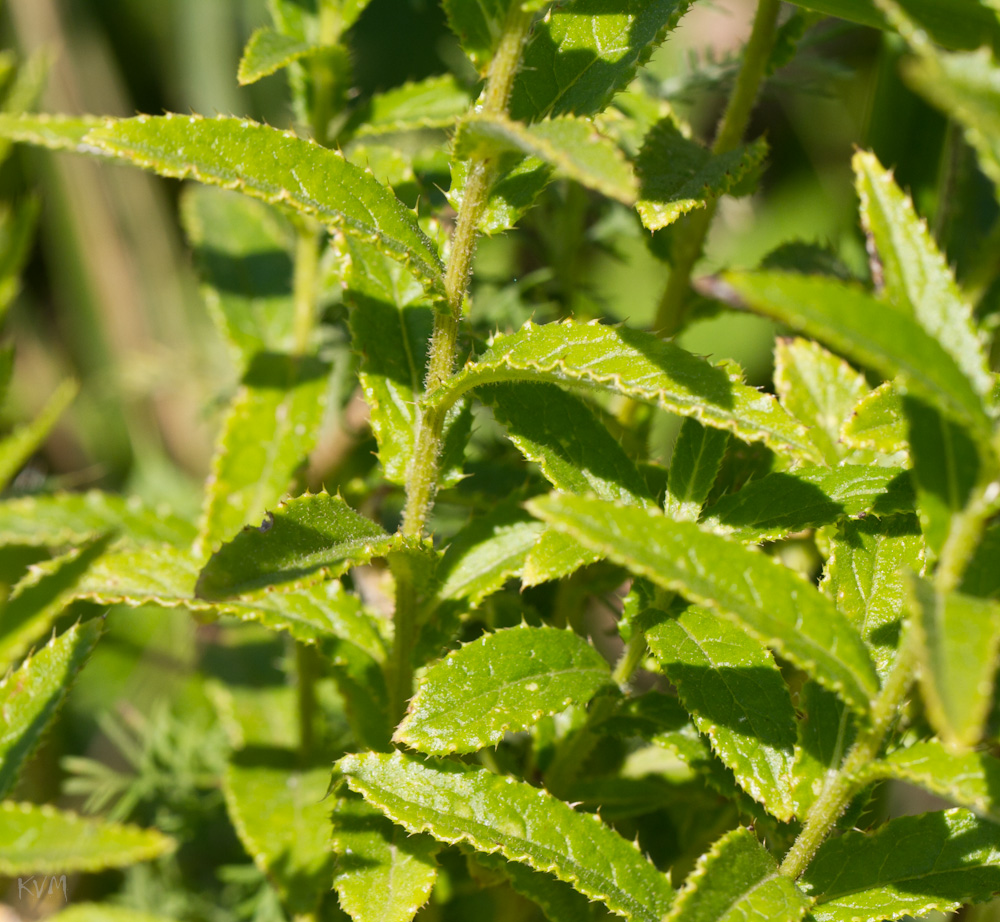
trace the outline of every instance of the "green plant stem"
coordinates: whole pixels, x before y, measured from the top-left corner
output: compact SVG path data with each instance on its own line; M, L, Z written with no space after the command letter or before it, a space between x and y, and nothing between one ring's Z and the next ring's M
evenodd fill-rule
M757 95L766 70L776 33L780 0L760 0L737 79L711 150L716 155L728 152L738 146L744 136ZM673 336L681 327L693 269L701 255L717 206L716 201L710 201L706 208L689 216L679 230L673 252L671 273L657 310L655 329L664 337Z
M413 684L413 659L412 654L417 635L418 598L413 557L405 553L390 555L389 563L395 580L394 635L387 671L387 684L389 697L390 717L393 723L397 723L405 715Z
M315 716L317 712L317 701L315 691L315 685L319 671L319 663L315 649L294 641L296 655L297 705L299 724L299 754L302 764L308 764L313 756L315 745Z
M647 648L645 633L639 630L635 630L626 645L612 673L612 679L620 686L626 685L644 660Z
M319 268L319 256L320 232L314 227L304 223L299 226L297 233L293 285L293 301L294 305L293 326L294 351L296 355L304 355L309 351L317 313L317 279Z

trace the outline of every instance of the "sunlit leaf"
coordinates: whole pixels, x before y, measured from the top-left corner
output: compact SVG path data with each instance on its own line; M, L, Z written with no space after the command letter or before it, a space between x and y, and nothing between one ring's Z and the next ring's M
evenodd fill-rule
M323 47L274 30L267 27L261 27L252 34L245 48L239 64L238 77L240 85L249 85L286 67L296 61L325 50Z
M846 419L841 430L841 441L847 446L858 449L869 449L886 454L890 454L908 449L906 420L903 410L902 398L892 382L885 382L860 400L853 409L850 418Z
M373 96L361 112L363 119L355 132L359 138L410 131L449 127L468 110L471 102L469 92L450 74L429 77L423 80L410 82ZM478 5L462 3L461 7L472 9Z
M458 37L462 48L479 71L484 74L492 58L500 39L507 16L517 0L478 0L474 3L463 0L444 0L443 5L449 25Z
M600 560L600 555L585 547L567 535L550 528L544 531L527 554L522 573L522 584L527 587L534 586L571 575L581 568Z
M836 696L816 683L809 680L800 690L796 709L802 714L797 722L798 740L795 749L795 758L793 775L795 780L794 795L796 816L803 818L839 769L856 736L856 729L848 709Z
M0 442L0 486L6 486L24 465L35 451L42 445L64 412L76 397L78 386L75 381L68 380L62 383L34 419L16 428Z
M48 918L56 922L173 922L170 917L155 915L108 903L77 903Z
M683 419L671 456L666 495L664 501L664 510L671 519L696 521L711 490L729 444L729 435L724 431L704 426L691 417Z

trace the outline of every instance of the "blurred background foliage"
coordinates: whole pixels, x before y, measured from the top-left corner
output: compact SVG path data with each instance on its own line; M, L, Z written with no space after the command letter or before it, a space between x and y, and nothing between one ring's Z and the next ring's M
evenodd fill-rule
M180 228L181 186L113 165L19 149L0 171L0 198L9 203L36 194L41 202L38 231L4 333L17 349L11 394L0 421L5 428L35 416L62 379L78 379L80 394L46 443L9 489L10 494L95 487L137 495L195 518L222 410L239 377L203 306L192 255ZM94 876L77 885L74 901L116 891L121 902L181 919L282 919L278 899L240 847L217 789L223 742L205 674L227 674L230 680L265 686L290 648L272 636L244 635L239 663L205 663L205 645L218 626L197 627L186 613L111 611L108 632L16 794L156 823L186 842L178 854L127 872ZM722 201L700 272L724 265L751 267L784 242L804 241L825 246L856 276L868 274L848 162L854 146L872 149L911 193L961 275L996 216L987 185L957 133L901 82L897 65L904 49L895 37L829 19L811 24L789 62L768 80L749 135L766 135L771 152L755 193ZM245 115L282 127L295 127L287 89L280 75L242 89L234 79L241 50L252 30L269 19L262 0L5 0L0 21L2 44L24 62L41 111L126 115L170 111ZM556 183L516 232L484 240L476 260L475 307L483 327L516 327L526 318L601 317L648 327L665 281L664 239L651 238L631 211L568 184ZM646 71L647 87L676 106L702 138L711 139L753 11L753 0L700 0ZM432 0L374 0L351 32L355 104L407 80L450 71L469 84L475 79ZM694 352L740 361L753 384L768 386L775 329L767 321L703 306L679 337ZM334 400L327 445L347 430L357 445L352 463L324 467L325 486L350 493L352 479L378 478L349 384ZM25 548L3 554L0 579L8 588L42 552ZM652 426L653 457L666 458L674 423L664 416ZM468 908L459 891L445 917L459 919ZM526 906L510 903L511 918L528 918ZM346 383L352 380L349 351L342 349ZM327 317L341 324L334 292ZM45 907L16 906L25 917Z

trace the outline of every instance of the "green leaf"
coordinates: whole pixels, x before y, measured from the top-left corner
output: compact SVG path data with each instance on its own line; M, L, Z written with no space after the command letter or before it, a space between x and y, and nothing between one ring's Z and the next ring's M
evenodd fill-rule
M683 133L671 116L658 122L646 136L636 164L641 186L637 208L642 222L647 229L655 231L666 227L693 210L707 207L710 202L734 190L740 182L762 163L769 149L763 138L717 156Z
M557 714L573 704L584 705L600 690L611 685L610 669L604 658L582 638L571 631L547 627L520 627L489 633L451 653L429 667L422 678L405 717L394 735L394 740L431 755L475 751L500 742L507 731L517 732L533 726L544 715Z
M584 401L553 385L513 382L500 384L481 392L482 401L492 409L495 417L506 429L512 442L528 460L538 464L544 476L556 488L578 494L590 493L604 498L642 505L649 504L649 490L632 460Z
M491 185L487 201L478 223L479 232L486 235L493 235L514 227L520 219L534 204L538 196L552 180L552 168L539 159L511 153L502 154L497 157L497 178ZM468 160L453 160L451 166L451 186L448 193L448 201L456 211L460 210L468 171Z
M329 786L329 770L327 766L305 769L298 768L296 753L277 749L250 749L234 753L223 776L223 789L230 817L241 841L259 869L271 879L292 914L312 912L329 889L333 871L333 857L329 850L328 805L323 802Z
M711 490L723 460L729 441L729 435L724 431L704 426L690 416L683 420L672 452L664 505L664 509L668 517L678 520L696 521Z
M693 522L675 522L652 510L618 506L599 500L555 494L530 500L529 510L591 548L665 588L683 593L687 598L742 624L756 637L835 692L862 715L879 687L875 670L859 635L833 604L796 573L757 551L703 530Z
M0 873L9 876L40 873L94 872L110 868L124 868L139 862L151 860L172 851L175 846L174 841L156 830L83 818L71 812L58 810L51 806L5 801L0 804Z
M742 383L742 378L728 367L715 366L653 335L621 327L565 322L538 326L529 322L513 335L497 336L485 353L426 397L429 405L447 405L477 386L513 381L557 384L619 394L658 406L683 416L693 416L704 424L729 431L746 441L762 441L774 448L810 458L814 453L805 428L788 416L772 397Z
M1000 646L1000 603L956 593L938 593L929 582L916 578L911 581L913 624L916 631L921 665L919 680L929 720L941 738L952 748L968 747L978 742L993 699L993 686Z
M799 338L781 338L776 342L774 379L776 392L783 407L792 415L810 428L810 436L828 465L835 466L848 455L847 447L841 442L841 429L855 410L856 405L870 392L863 375L815 342Z
M776 861L759 842L751 830L740 827L728 833L716 842L708 853L701 858L678 894L673 908L663 922L742 922L772 919L793 922L803 918L809 906L809 901L789 878L779 875Z
M831 541L832 551L821 587L857 629L866 642L880 677L884 679L894 661L903 617L907 606L906 582L908 573L920 573L924 565L924 547L918 524L911 515L880 519L871 518L843 523Z
M428 898L437 876L436 854L441 846L427 835L410 835L402 828L394 825L377 810L360 800L339 798L334 806L332 845L337 857L334 885L342 908L356 922L409 922Z
M78 386L75 381L67 380L62 383L50 398L34 420L17 428L0 442L0 487L6 486L35 452L44 442L64 412L76 397Z
M848 922L860 918L873 922L909 916L922 916L933 910L948 912L963 904L988 901L1000 887L1000 826L978 818L964 808L892 819L870 835L850 831L823 844L799 883L805 893L816 899L812 912L816 922Z
M857 449L869 449L886 454L908 450L907 427L901 395L892 382L885 382L860 400L853 409L850 417L845 421L841 430L841 441L847 446Z
M300 40L295 37L281 33L267 27L260 27L252 34L244 50L238 69L238 80L241 86L252 84L306 57L327 50L322 46Z
M947 47L962 48L976 48L988 40L1000 41L1000 30L995 17L985 4L977 0L898 0L900 6L929 32L935 41ZM799 6L869 26L887 28L886 20L874 0L792 0Z
M194 248L197 265L203 281L202 292L210 312L223 335L234 348L243 367L255 353L266 351L287 352L293 348L294 309L292 296L293 280L292 248L294 235L290 224L279 210L255 199L211 187L190 186L184 189L181 200L181 214L187 235Z
M872 779L895 779L917 786L972 810L978 815L996 822L1000 820L1000 760L985 752L952 753L937 740L927 740L895 751L866 767L865 777Z
M51 560L31 567L27 575L14 586L7 601L0 610L0 672L26 653L30 646L51 630L53 622L74 596L80 582L90 567L106 550L109 539L105 537L87 543Z
M927 333L939 342L962 370L977 393L988 402L993 386L984 340L976 329L971 306L963 297L951 271L923 221L917 218L912 202L896 184L891 174L869 152L857 151L852 160L863 226L878 257L882 297L896 309L917 321Z
M794 815L792 768L796 738L795 715L788 689L769 651L737 624L720 619L717 614L692 606L675 617L662 614L646 631L647 645L671 683L675 686L683 706L693 715L696 728L710 739L714 752L733 772L740 786L777 818L787 822Z
M92 130L102 127L106 120L98 117L90 116L74 117L42 114L36 115L15 115L0 113L0 137L16 142L36 145L55 150L64 150L84 152L101 156L109 156L105 152L84 144L84 139Z
M52 147L105 153L170 178L189 179L237 191L272 204L280 204L375 243L381 250L410 266L421 278L435 285L440 281L442 266L434 246L418 227L415 214L361 168L346 161L341 154L285 132L244 119L220 117L212 119L171 114L164 116L144 116L121 120L105 120L82 137L78 120L28 119L22 130L15 121L0 116L0 135Z
M1000 599L1000 569L995 565L1000 556L1000 521L987 526L981 537L975 552L969 561L962 579L960 590L968 595L986 598Z
M638 192L638 182L625 156L614 143L601 135L591 120L568 117L549 119L529 125L498 116L471 115L459 124L454 147L456 156L467 159L478 153L490 154L495 151L516 151L550 164L556 175L570 179L627 205L634 205Z
M20 277L26 262L32 251L40 210L38 198L28 196L12 203L0 203L0 318L4 317L8 309L22 287Z
M507 17L515 2L520 4L520 0L478 0L472 3L465 0L444 0L443 5L449 25L458 38L462 48L480 73L484 75L500 40Z
M568 536L550 528L544 531L526 556L522 573L522 583L526 588L568 576L580 569L599 560L600 556Z
M630 84L638 67L646 61L654 48L676 24L689 5L687 0L625 0L612 11L591 0L575 0L551 11L535 28L523 54L522 66L515 81L510 102L510 114L515 119L528 122L563 114L590 115L603 110L613 95Z
M843 518L864 516L871 512L882 515L913 510L914 497L908 472L898 468L846 464L838 467L808 466L800 468L793 473L778 472L750 482L737 492L726 495L706 510L702 520L704 524L749 542L776 540L796 532L829 524Z
M979 395L945 348L913 319L881 302L857 287L822 276L805 276L776 272L725 273L724 279L751 308L825 342L835 350L889 378L901 375L900 384L972 429L986 441L992 426Z
M146 543L164 543L175 546L189 545L194 538L195 530L191 524L165 510L144 507L139 501L96 491L81 494L67 493L12 499L0 502L0 545L17 544L36 546L55 546L77 544L109 531L118 532L126 545L136 547Z
M137 911L131 908L101 903L80 903L69 907L47 918L55 922L172 922L171 918Z
M315 446L325 409L330 366L312 357L260 353L254 357L231 404L220 434L206 491L196 551L206 556L251 521L259 521L287 492L297 471Z
M468 110L471 103L469 92L450 74L429 77L419 81L410 82L373 96L360 113L363 118L355 133L358 138L412 131L449 127ZM479 5L462 4L463 8L473 9Z
M797 722L797 740L793 773L795 781L794 797L796 816L804 818L812 805L837 773L856 736L856 729L844 704L833 694L814 682L808 680L799 691L797 709L802 715Z
M196 588L198 597L211 601L258 591L278 583L305 584L339 576L351 568L387 552L393 540L377 524L355 512L341 498L322 493L302 496L282 503L273 513L268 513L259 527L248 526L213 554L202 570Z
M0 713L3 717L3 725L0 731L0 798L10 791L16 781L19 770L37 746L45 729L63 702L78 672L83 668L101 633L103 619L96 619L81 625L75 624L25 661L16 671L7 674L0 683Z
M397 752L390 755L374 753L351 754L337 764L351 788L411 832L428 832L438 840L451 843L465 842L481 852L497 853L573 884L583 895L603 901L609 909L634 922L660 922L674 895L666 876L651 865L638 849L591 815L581 814L545 792L508 776L500 776L479 768L438 760L425 760Z

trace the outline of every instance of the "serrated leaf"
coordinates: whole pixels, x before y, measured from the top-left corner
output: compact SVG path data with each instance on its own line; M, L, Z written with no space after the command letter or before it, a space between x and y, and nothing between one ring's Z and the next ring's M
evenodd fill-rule
M631 81L639 65L645 63L653 49L679 20L688 7L688 0L626 0L611 11L591 0L576 1L553 10L535 28L524 51L521 67L514 84L509 109L513 119L528 122L563 114L590 115L602 110L616 92L624 89Z
M41 114L37 115L14 115L0 112L0 137L16 142L36 145L51 149L84 152L101 156L108 156L105 152L85 144L84 139L89 132L104 125L105 119L93 116L73 117Z
M259 869L272 880L292 914L312 912L330 887L333 871L333 858L329 849L329 806L323 802L329 786L329 769L324 766L306 769L298 768L296 754L290 751L252 749L234 753L223 775L223 789L230 817L241 841Z
M481 392L482 401L492 409L495 417L506 429L512 442L527 459L537 464L546 478L556 488L579 494L591 493L603 498L641 505L649 503L648 488L629 456L584 401L553 385L513 382L500 384Z
M816 899L811 913L818 922L849 922L860 917L869 922L924 915L932 910L950 911L964 904L989 900L1000 887L1000 827L960 809L892 819L871 835L850 831L823 844L799 883L804 892Z
M112 904L99 903L80 903L69 907L47 918L55 922L173 922L172 918L137 911L129 907L123 907Z
M906 610L906 579L908 573L919 573L924 565L924 547L918 524L911 515L844 522L832 540L832 549L822 587L838 608L856 627L866 642L880 677L884 679L894 661L903 617Z
M238 80L241 86L252 84L306 57L327 50L323 47L277 31L267 27L261 27L254 31L244 49L238 68Z
M653 232L671 224L685 214L694 210L707 207L710 202L731 191L748 175L761 164L768 151L767 143L762 139L721 154L713 154L706 148L683 134L671 116L658 122L646 136L637 161L637 169L641 185L637 207L643 225Z
M464 842L480 851L499 854L566 881L586 896L602 901L614 912L634 922L660 922L674 895L668 880L635 847L591 815L578 813L544 791L508 776L495 775L483 769L439 760L424 760L396 752L390 755L373 753L347 755L337 764L351 788L411 832L428 832L438 840L451 843Z
M458 82L453 75L445 74L414 81L374 95L362 111L364 118L354 134L359 138L410 131L450 127L456 119L467 111L471 103L469 91ZM475 8L478 4L460 4L464 8Z
M762 441L777 449L808 457L815 452L803 427L786 414L772 397L745 385L739 377L723 366L715 366L653 335L621 327L566 322L542 325L526 324L516 333L497 337L485 353L425 398L430 405L447 405L477 386L512 381L550 383L614 393L659 406L682 416L693 416L704 424L729 431L746 441Z
M996 822L1000 821L1000 760L985 752L952 753L937 740L928 740L897 750L867 766L865 777L872 779L894 779L918 786L938 796L946 798L959 805L969 808L979 815Z
M528 501L529 510L593 549L664 588L681 592L689 599L734 620L740 621L751 633L839 695L863 715L878 688L877 674L859 635L831 603L800 576L765 555L702 529L696 523L672 521L656 511L619 506L599 500L554 494Z
M873 368L889 379L901 374L901 385L966 425L985 440L992 427L979 395L949 353L913 319L882 303L858 287L821 276L805 276L776 272L725 273L724 279L752 309L787 324L795 330L817 338L860 364Z
M189 545L195 536L193 525L162 508L150 509L134 498L129 499L98 491L84 493L60 493L47 496L25 497L0 502L0 545L19 544L34 546L55 546L77 544L107 532L120 533L120 540L130 547L137 547L147 543L164 543L178 547Z
M796 532L825 525L847 517L860 517L872 512L881 515L911 511L915 502L908 472L898 468L846 464L838 467L808 466L800 468L793 473L777 472L752 481L735 493L728 494L706 510L702 519L703 524L748 542L775 540Z
M565 117L550 119L529 125L500 116L489 117L473 114L461 122L455 139L454 148L456 156L467 159L478 153L490 154L496 151L516 151L549 164L557 175L570 179L627 205L634 205L638 192L638 182L625 156L613 142L599 134L593 122L588 119Z
M206 555L252 521L258 521L286 494L295 474L315 446L325 409L330 366L314 357L260 353L254 357L231 404L218 439L210 477L206 490L196 552Z
M901 396L893 383L887 381L861 399L853 409L850 417L846 419L841 430L841 441L850 448L872 450L886 454L907 450L907 427Z
M599 560L600 556L568 536L550 528L543 532L526 556L522 573L522 584L527 588L571 575L581 568Z
M175 842L156 830L86 818L50 806L5 801L0 804L0 873L9 876L40 873L94 872L110 868L121 868L156 858L173 850Z
M303 496L284 502L257 527L247 526L238 535L215 552L201 571L195 590L200 598L213 601L263 590L278 583L302 584L339 576L351 568L387 552L393 540L377 524L353 511L341 498L323 493Z
M337 858L333 885L338 895L341 907L356 922L409 922L428 898L437 876L435 857L441 846L428 835L410 835L402 828L394 825L377 810L360 800L339 798L334 806L332 846Z
M779 919L783 922L795 922L804 917L810 902L789 878L779 875L776 861L759 842L751 830L739 826L718 840L707 854L702 857L678 894L674 906L663 922L744 922Z
M81 138L81 127L77 119L64 122L53 116L41 122L29 119L22 129L15 121L0 116L0 135L51 147L105 153L170 178L189 179L238 191L273 204L280 204L374 243L383 251L409 265L423 279L435 285L441 279L442 265L433 244L417 226L416 216L363 169L348 162L339 153L265 125L243 119L220 117L212 119L171 114L104 121Z
M796 737L795 715L788 689L768 649L739 626L705 610L691 606L674 618L663 614L645 631L649 648L701 732L708 737L716 754L733 772L740 786L779 820L788 821L794 814L792 769Z
M449 25L458 38L462 48L480 73L484 75L499 42L509 12L517 0L478 0L472 3L465 0L444 0L443 5Z
M723 431L705 426L688 416L683 420L672 451L664 507L667 517L679 520L696 521L711 490L723 460L729 441L729 434Z
M852 417L856 406L870 391L863 376L840 358L832 354L817 343L799 338L781 338L776 342L774 379L776 392L784 408L810 428L810 435L828 465L835 466L849 453L841 440L841 430L845 422Z
M521 627L489 633L451 653L428 668L393 739L431 755L474 751L498 743L508 731L517 732L533 726L544 715L557 714L573 704L585 705L600 689L611 686L610 668L604 658L582 638L571 631L545 627Z
M61 706L77 674L84 666L102 631L102 619L96 619L84 624L75 624L25 661L18 670L8 673L0 682L0 715L3 719L0 735L0 798L10 791L22 766L38 744L47 725Z
M44 442L64 412L75 398L79 388L75 381L67 380L62 383L33 420L20 426L0 441L0 487L6 487L31 456Z
M541 160L508 152L497 155L497 177L491 185L486 204L477 226L480 234L493 235L514 227L520 219L534 204L538 196L552 180L552 168ZM448 201L456 211L461 208L468 171L468 160L451 160L451 186L448 193Z
M294 309L292 296L293 282L293 229L279 210L262 202L239 194L204 186L190 186L183 191L181 213L186 233L194 248L197 265L203 282L202 292L212 316L223 335L238 353L242 367L256 353L266 351L286 352L293 348Z
M913 622L917 637L920 665L918 676L929 720L944 742L954 748L968 747L978 742L993 698L993 685L1000 645L1000 603L956 593L939 593L929 582L914 577L911 581Z
M946 349L982 398L989 400L993 384L984 343L974 323L971 306L963 297L950 269L922 220L918 219L912 202L896 184L891 173L883 168L874 155L858 150L852 159L862 223L879 259L883 298L898 310L913 318Z
M796 816L803 818L839 769L856 736L856 728L845 705L833 694L810 680L804 684L799 693L797 707L802 716L797 722L797 740L793 773L795 781L794 794Z
M80 582L90 567L106 550L108 541L106 537L85 544L54 559L31 567L28 574L14 586L7 601L0 610L0 672L26 653L30 646L51 630L52 623L75 595Z

